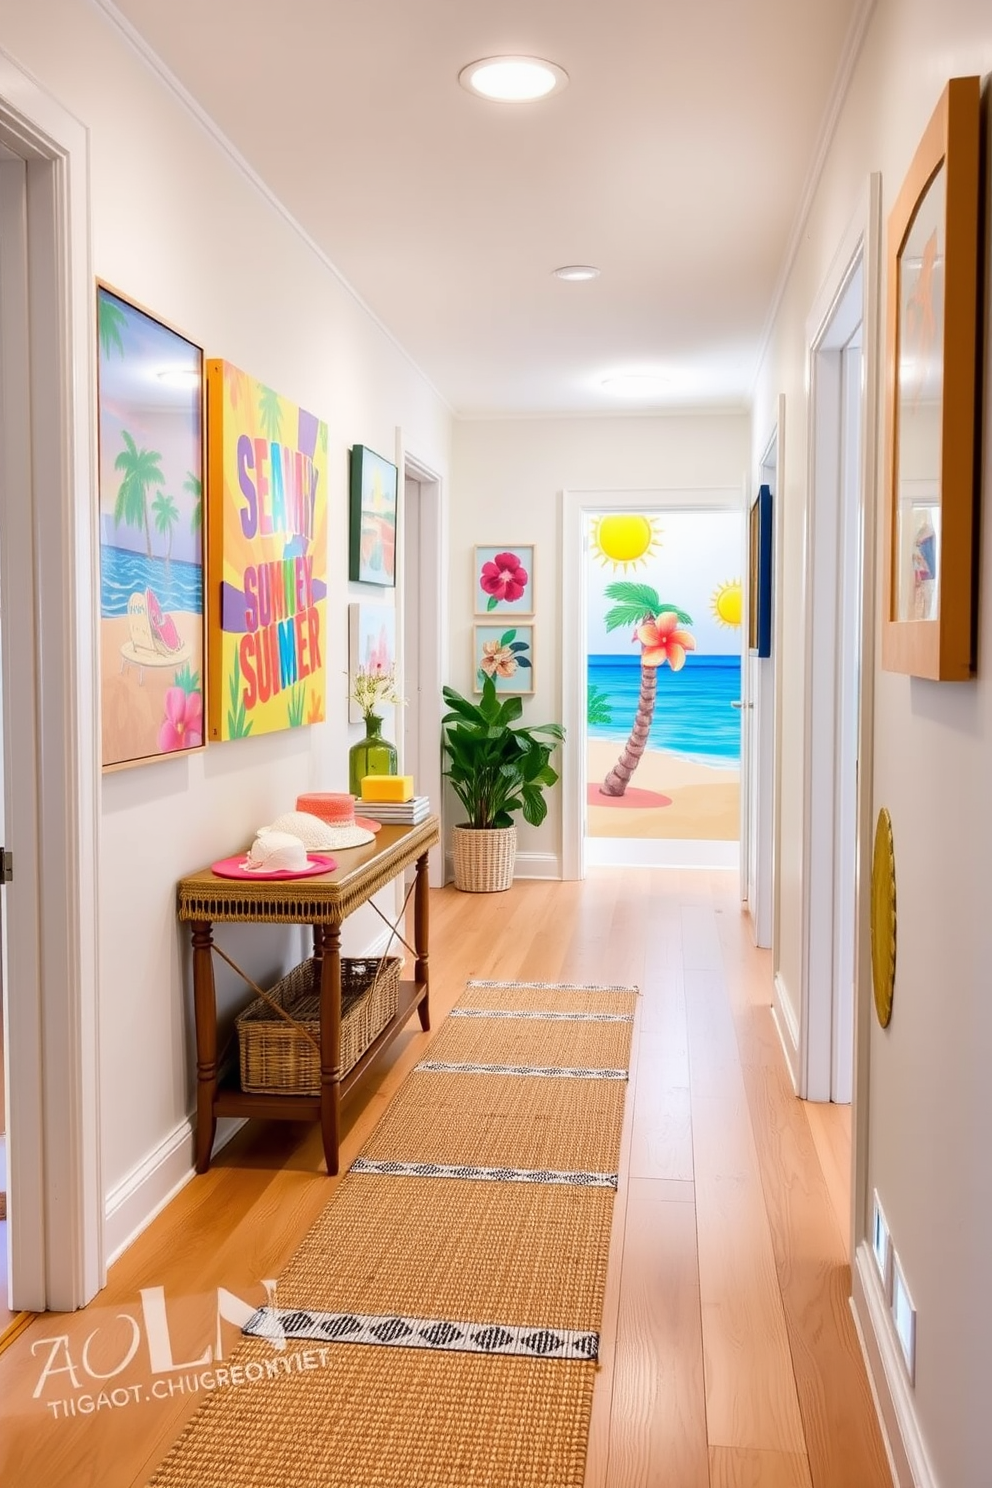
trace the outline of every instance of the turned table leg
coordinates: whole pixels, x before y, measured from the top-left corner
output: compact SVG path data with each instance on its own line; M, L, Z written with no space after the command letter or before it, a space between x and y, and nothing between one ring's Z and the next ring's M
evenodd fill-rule
M195 1155L197 1173L205 1173L209 1168L216 1127L214 1104L217 1087L217 1017L212 948L212 924L208 921L196 921L192 923L193 979L197 1060L197 1109Z
M426 989L422 1000L418 1006L418 1013L422 1029L428 1032L430 1028L429 987L429 909L428 886L428 855L425 851L417 860L414 901L414 943L416 954L414 979L419 983L423 983Z
M341 981L340 926L332 925L320 928L321 989L320 994L320 1028L321 1062L320 1116L324 1155L328 1174L337 1175L339 1168L338 1152L340 1121L341 1007Z

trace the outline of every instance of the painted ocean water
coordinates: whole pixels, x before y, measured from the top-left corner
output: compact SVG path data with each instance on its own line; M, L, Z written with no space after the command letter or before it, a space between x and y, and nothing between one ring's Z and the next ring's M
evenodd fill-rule
M666 750L699 763L725 767L740 766L740 711L730 705L740 698L740 658L735 656L699 656L690 654L681 672L673 673L667 665L658 668L657 698L649 738L649 748ZM589 738L614 740L621 744L627 738L635 717L640 684L639 656L590 655L588 659L588 684L604 694L612 715L611 723L588 725Z
M183 611L197 614L202 613L202 569L200 565L172 559L167 565L162 557L148 558L144 555L112 546L104 546L101 551L101 615L107 617L127 615L128 597L135 591L153 590L164 613Z

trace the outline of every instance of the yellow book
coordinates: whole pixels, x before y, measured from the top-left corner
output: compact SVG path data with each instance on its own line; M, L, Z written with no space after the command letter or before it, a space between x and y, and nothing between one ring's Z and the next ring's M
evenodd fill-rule
M412 775L372 775L361 778L361 800L373 802L403 802L411 800L414 794L414 781Z

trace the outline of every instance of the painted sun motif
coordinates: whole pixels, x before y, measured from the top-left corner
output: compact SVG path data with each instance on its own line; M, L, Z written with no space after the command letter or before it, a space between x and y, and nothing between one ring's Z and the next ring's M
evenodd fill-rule
M612 564L614 571L622 566L625 571L648 561L660 545L661 530L655 518L642 513L611 513L593 519L591 538L593 555L602 565Z
M739 628L742 620L742 591L741 580L736 580L723 582L714 593L711 599L711 610L718 623L727 628Z

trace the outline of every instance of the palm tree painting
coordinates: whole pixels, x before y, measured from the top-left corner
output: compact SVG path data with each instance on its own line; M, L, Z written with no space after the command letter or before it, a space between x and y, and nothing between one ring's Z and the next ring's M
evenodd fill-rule
M161 454L155 450L139 449L130 433L125 429L120 432L124 446L115 459L114 467L123 477L119 486L114 511L114 523L118 526L144 527L148 558L152 554L148 496L150 487L164 485L165 477L161 469Z
M610 632L626 626L634 626L634 638L641 644L640 688L636 713L632 730L617 762L606 776L600 788L603 794L614 797L622 796L646 749L655 708L658 668L667 661L672 670L677 672L684 666L687 652L695 649L695 638L684 627L692 624L691 616L676 606L662 600L656 590L646 584L617 580L606 587L605 595L616 602L605 616L606 630Z
M190 518L190 532L195 534L202 529L202 480L192 472L187 472L182 489L192 497L192 508Z
M152 502L151 509L155 524L156 531L167 536L166 565L167 572L172 550L173 535L180 518L179 509L173 497L164 491L158 491Z
M101 284L97 287L100 570L101 723L102 761L105 766L132 764L203 746L204 648L203 595L203 356L201 348Z
M123 308L108 296L101 294L98 298L98 333L101 350L108 359L115 353L123 358L125 354L124 333L128 319Z

